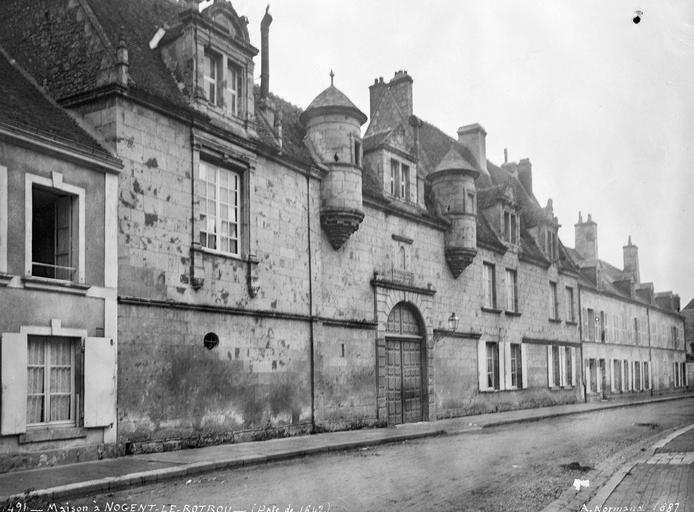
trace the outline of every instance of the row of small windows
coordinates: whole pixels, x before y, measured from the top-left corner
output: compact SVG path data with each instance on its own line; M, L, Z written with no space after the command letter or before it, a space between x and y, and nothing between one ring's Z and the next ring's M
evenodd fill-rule
M510 390L527 388L527 364L524 344L493 341L480 342L478 358L479 364L479 383L480 391L487 391Z
M633 361L617 359L610 360L589 358L585 360L585 372L586 388L589 393L600 393L609 391L613 392L642 391L651 389L652 382L650 365L648 361Z
M220 55L206 52L204 58L204 71L203 76L205 87L205 91L208 102L213 105L226 109L229 114L236 116L240 116L242 112L243 82L243 74L240 67L227 58L227 66L223 65L225 59Z

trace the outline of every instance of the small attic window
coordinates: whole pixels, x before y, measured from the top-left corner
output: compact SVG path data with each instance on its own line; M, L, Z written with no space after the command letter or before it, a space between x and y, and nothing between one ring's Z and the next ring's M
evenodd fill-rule
M227 98L228 110L231 115L240 116L243 112L241 101L243 97L243 74L242 69L238 66L230 59L228 59L227 68L227 73L225 81L227 86Z
M504 240L509 243L514 245L518 244L518 224L517 217L516 213L508 210L504 210L503 219L503 232Z
M556 233L552 230L548 228L545 240L546 245L545 252L547 257L550 261L554 261L558 258L557 237Z
M206 98L210 104L221 106L222 102L221 85L222 81L221 64L221 60L220 56L206 51L204 57L204 81Z

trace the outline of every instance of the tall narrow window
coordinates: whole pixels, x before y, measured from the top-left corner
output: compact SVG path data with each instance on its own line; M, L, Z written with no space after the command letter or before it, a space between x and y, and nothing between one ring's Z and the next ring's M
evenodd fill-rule
M571 386L573 382L573 368L572 351L571 347L564 347L565 351L565 374L564 372L565 379L564 386Z
M203 247L234 255L239 255L240 201L240 177L237 173L211 165L201 160L199 168L199 172L201 183L199 194L200 212L200 243Z
M499 345L495 342L486 342L487 368L487 387L491 389L500 389L499 382Z
M574 291L572 287L566 287L566 293L567 321L571 322L575 322L574 296Z
M517 295L518 294L517 287L517 274L515 270L510 269L506 269L506 310L512 312L518 312L517 306L518 302Z
M557 387L561 387L561 368L559 350L559 346L552 346L552 355L553 375L553 379L552 386Z
M644 389L646 390L650 389L650 382L649 367L649 363L647 362L643 362L643 373Z
M639 338L640 340L639 333L639 325L638 318L635 317L633 320L634 330L634 342L635 344L639 344Z
M588 307L587 312L587 321L588 335L587 339L590 341L595 341L595 332L596 328L595 315L594 310Z
M395 160L391 159L390 166L390 194L396 197L399 190L399 180L398 182L399 174L399 162Z
M515 213L507 211L504 211L504 240L509 243L516 244L517 242L517 218Z
M623 360L624 379L623 386L624 391L629 391L631 388L631 384L628 360Z
M484 297L484 307L491 309L496 309L496 294L495 271L495 266L490 263L483 263L483 275Z
M511 385L516 388L522 388L523 377L522 376L522 359L521 344L510 344L511 362Z
M471 191L468 190L467 192L465 209L466 213L475 214L476 212L475 197L475 193Z
M400 184L400 191L399 196L405 200L409 200L409 188L410 190L409 181L409 166L401 164L400 169L401 167Z
M557 283L550 281L549 286L549 299L550 315L550 319L557 320L559 319L558 301L557 290Z
M361 165L361 145L360 141L355 140L354 143L354 162L355 166L360 167Z
M227 68L227 81L226 79L229 102L229 113L235 116L241 115L242 111L241 105L242 91L242 73L240 69L229 61Z
M27 393L27 425L34 425L52 423L74 423L75 417L75 348L76 340L69 338L65 338L42 336L28 336L27 368L28 372Z
M204 60L204 78L205 90L208 102L214 105L221 105L221 100L219 92L220 76L219 64L220 60L218 57L209 53L205 53Z
M76 217L74 196L69 195L59 191L33 186L32 193L32 272L33 276L65 280L75 280L76 264L77 239L75 229Z
M606 315L604 311L600 311L600 318L599 331L600 341L605 342L606 340L606 323L605 321Z
M634 362L634 388L637 392L641 390L641 367L640 362L636 361L638 362Z

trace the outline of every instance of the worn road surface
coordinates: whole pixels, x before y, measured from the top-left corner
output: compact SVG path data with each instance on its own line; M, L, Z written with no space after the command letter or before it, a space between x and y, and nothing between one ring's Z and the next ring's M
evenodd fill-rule
M312 456L283 462L206 474L195 478L170 481L155 485L70 500L70 506L98 504L101 511L124 512L123 507L134 504L157 505L153 512L286 512L317 512L321 510L342 511L540 511L588 470L615 453L668 429L694 422L694 402L689 399L602 411L535 422L509 425L457 435L445 436L359 450Z

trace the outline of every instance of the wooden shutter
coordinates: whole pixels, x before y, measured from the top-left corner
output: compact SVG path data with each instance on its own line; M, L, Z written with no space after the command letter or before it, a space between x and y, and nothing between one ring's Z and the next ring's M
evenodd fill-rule
M27 401L27 334L11 333L2 333L0 353L2 380L0 434L5 435L20 434L26 432Z
M527 344L521 344L521 356L522 378L522 386L525 390L528 386L527 351Z
M55 265L59 267L72 267L72 197L61 197L56 201L55 206ZM61 279L71 280L75 277L73 272L67 268L56 268L55 277Z
M87 337L85 341L84 362L84 427L95 427L108 426L115 422L116 394L116 349L111 338Z
M478 342L478 376L479 390L483 391L488 389L487 382L486 342L481 338Z

